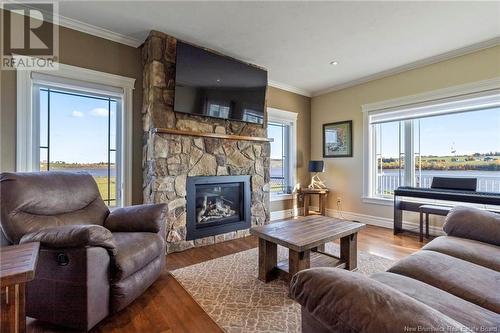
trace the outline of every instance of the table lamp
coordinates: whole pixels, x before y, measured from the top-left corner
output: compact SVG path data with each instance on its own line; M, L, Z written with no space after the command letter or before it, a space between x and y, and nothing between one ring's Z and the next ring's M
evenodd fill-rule
M315 173L312 178L311 181L310 185L307 187L310 189L325 189L326 187L322 180L319 178L318 173L326 171L325 170L324 161L319 161L311 160L313 161L309 161L309 172L311 172Z

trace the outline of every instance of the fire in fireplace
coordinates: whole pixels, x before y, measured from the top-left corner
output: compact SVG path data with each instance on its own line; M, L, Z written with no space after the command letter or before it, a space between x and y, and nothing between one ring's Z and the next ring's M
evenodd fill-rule
M224 185L200 185L196 190L196 215L198 224L205 223L217 223L217 222L233 220L240 221L240 214L241 186L237 183L229 183Z
M188 177L187 182L187 239L190 240L219 234L251 227L250 226L250 176L209 176L207 177Z

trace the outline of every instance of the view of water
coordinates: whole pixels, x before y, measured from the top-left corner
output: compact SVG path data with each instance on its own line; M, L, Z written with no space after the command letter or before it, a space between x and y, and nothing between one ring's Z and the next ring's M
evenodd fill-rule
M421 173L417 172L417 176L419 181L418 187L430 187L433 177L464 177L477 178L477 191L486 192L500 192L500 171L463 170L422 170ZM390 193L400 185L399 170L393 169L384 170L378 179L378 191L381 193Z
M500 171L492 171L470 170L422 170L421 172L422 176L433 177L433 176L450 177L473 177L484 179L500 180ZM282 176L282 168L271 168L270 173L271 177L278 177ZM391 176L394 175L398 175L399 170L393 169L387 169L383 171L383 175L387 175Z
M108 172L107 168L87 168L89 169L81 168L77 168L57 169L52 169L51 167L51 170L56 171L79 172L86 172L90 174L94 177L107 177L108 173ZM116 175L116 169L112 168L111 170L110 168L110 173L111 177L115 177Z
M493 171L471 170L422 170L421 173L423 177L431 177L435 176L440 177L468 177L482 179L500 180L500 171ZM383 175L398 175L399 170L393 169L388 169L383 171ZM415 172L418 174L420 172Z

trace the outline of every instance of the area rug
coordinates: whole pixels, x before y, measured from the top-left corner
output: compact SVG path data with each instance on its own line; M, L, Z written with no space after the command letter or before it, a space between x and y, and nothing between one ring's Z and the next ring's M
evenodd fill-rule
M301 323L300 318L300 306L288 297L288 284L282 280L275 280L269 283L264 283L257 279L258 250L255 248L172 271L171 273L175 278L214 321L228 333L242 333L257 332L261 333L288 332L300 332ZM384 271L392 265L394 261L364 252L358 252L358 273L369 275L376 272ZM338 256L339 248L337 244L329 243L326 247L326 251ZM278 246L278 260L286 259L288 255L288 249Z

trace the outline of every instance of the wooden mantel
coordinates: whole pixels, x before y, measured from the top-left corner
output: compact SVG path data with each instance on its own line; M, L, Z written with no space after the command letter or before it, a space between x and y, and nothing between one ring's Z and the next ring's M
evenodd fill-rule
M152 133L161 133L179 135L203 137L215 138L233 140L249 141L266 142L273 142L273 138L258 137L246 136L225 134L215 133L207 133L188 131L180 130L176 129L160 128L154 128Z

